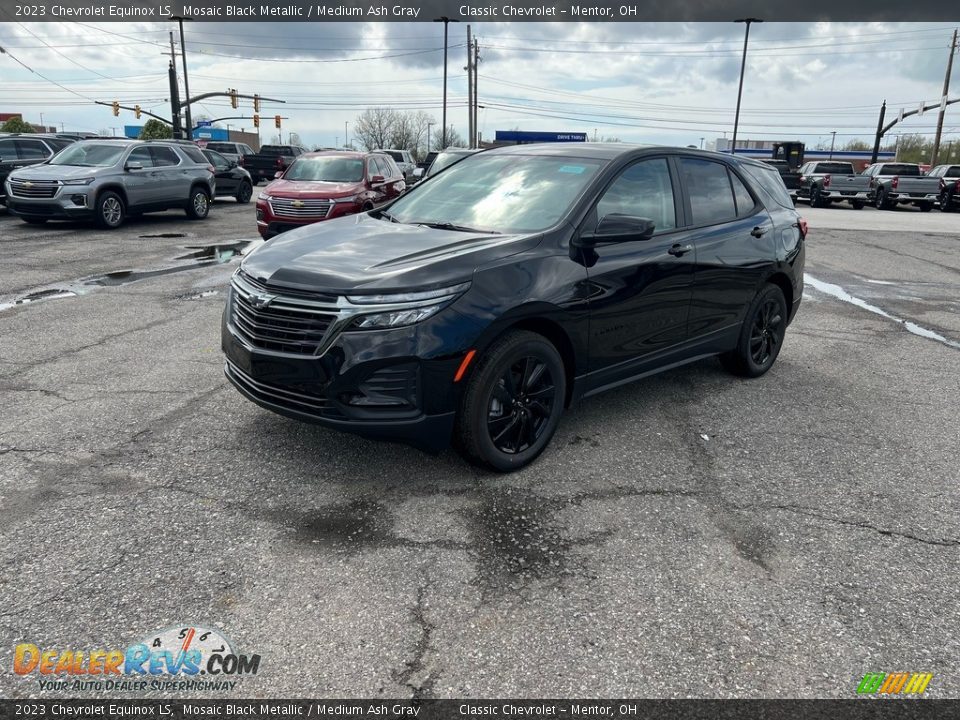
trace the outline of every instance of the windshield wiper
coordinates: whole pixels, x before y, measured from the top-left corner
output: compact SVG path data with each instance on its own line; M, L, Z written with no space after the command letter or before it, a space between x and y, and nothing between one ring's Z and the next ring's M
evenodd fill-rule
M432 222L410 221L410 224L423 226L431 228L464 232L491 234L499 235L503 233L491 230L479 229L470 227L447 222Z
M386 219L394 223L400 223L392 214L384 210L378 211L378 217L382 219Z

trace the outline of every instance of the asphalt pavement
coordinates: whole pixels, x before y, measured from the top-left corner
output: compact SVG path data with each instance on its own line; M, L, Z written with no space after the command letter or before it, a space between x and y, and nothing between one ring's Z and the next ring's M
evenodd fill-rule
M59 649L124 648L163 627L195 625L219 630L240 652L261 654L260 670L229 691L185 694L224 697L852 697L864 672L933 672L929 697L959 697L960 492L957 453L960 442L960 214L800 208L811 224L807 270L812 282L774 370L759 380L737 380L711 359L596 397L566 415L549 449L535 465L509 476L480 472L449 451L435 457L401 445L369 441L275 416L243 399L223 378L219 326L226 287L240 253L257 241L252 206L218 201L204 223L174 211L132 220L118 232L52 223L37 228L0 214L0 697L148 696L144 693L39 689L36 673L21 678L10 670L17 642Z

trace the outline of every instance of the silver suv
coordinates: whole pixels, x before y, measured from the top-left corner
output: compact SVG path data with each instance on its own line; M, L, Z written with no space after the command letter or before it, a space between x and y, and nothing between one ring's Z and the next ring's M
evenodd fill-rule
M71 145L45 163L12 171L5 182L8 210L28 222L39 224L51 219L93 219L100 227L111 229L119 227L128 215L182 208L191 219L207 218L211 198L216 194L213 168L197 146L188 144L160 141L85 140Z
M415 175L416 164L410 152L406 150L394 149L382 149L373 151L375 152L384 153L393 159L403 174L405 180L409 183L413 183L418 179Z

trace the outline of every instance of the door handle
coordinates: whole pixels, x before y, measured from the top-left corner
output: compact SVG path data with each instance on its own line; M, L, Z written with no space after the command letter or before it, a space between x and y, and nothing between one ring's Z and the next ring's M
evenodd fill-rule
M756 226L758 227L754 227L750 234L756 238L760 238L770 229L767 227Z
M694 249L692 245L686 245L674 244L668 251L669 254L676 257L682 257L685 253L690 252Z

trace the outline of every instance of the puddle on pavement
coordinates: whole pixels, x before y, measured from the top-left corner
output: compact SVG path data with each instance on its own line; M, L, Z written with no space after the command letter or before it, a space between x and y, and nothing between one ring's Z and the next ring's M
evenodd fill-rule
M954 341L915 323L893 315L880 308L852 295L839 285L824 282L805 273L804 278L805 283L820 292L856 306L902 325L906 330L915 335L939 342L954 349L960 349L960 342Z
M38 289L9 302L0 303L0 312L19 306L41 300L71 297L84 294L93 288L121 286L142 280L227 263L236 258L246 255L264 242L261 238L239 240L234 242L201 246L186 246L193 252L174 258L178 261L190 260L191 262L154 270L117 270L48 288ZM197 293L179 297L179 299L197 299L210 296L218 291L206 291L206 293ZM139 237L186 237L181 233L166 233L153 235L144 235Z
M185 233L157 233L155 234L147 234L139 235L138 237L143 239L160 238L168 239L177 238L184 238L192 236Z
M178 296L177 299L182 300L198 300L219 295L219 290L209 289L189 294Z
M485 588L497 588L563 574L570 543L563 539L553 520L553 511L544 508L544 499L516 492L508 491L486 498L471 514L475 548L478 555L478 579Z

